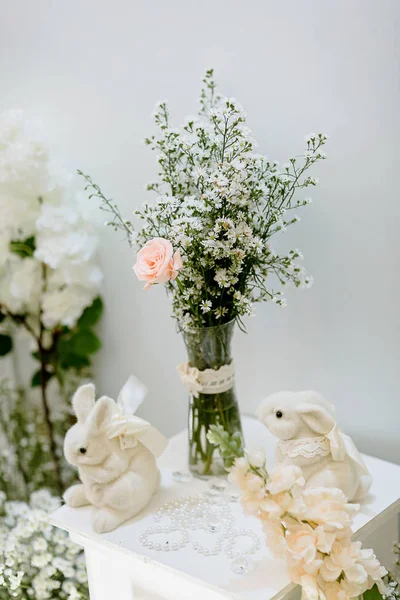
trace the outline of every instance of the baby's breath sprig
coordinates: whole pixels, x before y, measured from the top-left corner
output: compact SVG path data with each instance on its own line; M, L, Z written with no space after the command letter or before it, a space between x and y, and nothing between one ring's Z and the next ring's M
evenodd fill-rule
M132 235L134 232L133 226L131 222L123 218L117 204L105 196L98 185L94 183L91 177L80 170L76 172L86 181L85 190L89 192L89 198L96 197L101 201L100 205L100 209L106 212L112 216L111 220L105 222L105 225L112 227L114 231L121 230L127 233L128 241L132 246Z

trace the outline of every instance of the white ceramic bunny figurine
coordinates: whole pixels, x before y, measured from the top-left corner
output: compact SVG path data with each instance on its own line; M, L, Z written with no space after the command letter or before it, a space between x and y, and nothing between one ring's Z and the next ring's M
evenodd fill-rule
M93 522L94 530L99 533L110 531L137 514L147 505L159 485L159 472L155 458L160 455L167 445L167 439L148 423L132 414L145 395L145 388L132 376L125 385L116 403L113 399L104 396L95 403L95 389L92 384L82 385L76 392L73 399L73 406L78 422L67 432L64 443L64 453L68 462L78 468L81 484L71 486L63 495L68 506L75 507L91 504L97 507Z
M301 392L281 392L271 395L262 402L257 412L257 416L270 432L279 438L276 460L282 463L299 465L302 469L307 487L336 487L342 490L349 501L358 500L368 492L372 483L372 478L351 438L340 431L335 419L335 408L318 393L311 391Z

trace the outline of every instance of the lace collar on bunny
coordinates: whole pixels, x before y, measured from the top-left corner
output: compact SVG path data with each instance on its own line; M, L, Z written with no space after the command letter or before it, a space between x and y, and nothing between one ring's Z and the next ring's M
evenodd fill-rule
M277 442L282 454L292 458L299 456L307 458L313 458L319 456L326 456L331 454L334 461L343 461L346 454L346 442L347 436L342 434L337 424L335 424L332 430L325 435L311 438L301 438ZM355 459L359 464L362 458L358 458L358 453L355 449Z
M325 436L318 436L320 437L294 439L292 440L281 440L278 442L278 446L283 455L291 458L295 458L300 456L306 458L324 457L329 455L331 451L331 445L329 439Z

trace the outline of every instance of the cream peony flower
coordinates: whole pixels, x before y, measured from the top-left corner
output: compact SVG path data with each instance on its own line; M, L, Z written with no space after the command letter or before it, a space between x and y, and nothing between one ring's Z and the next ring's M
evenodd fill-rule
M340 576L344 575L347 581L355 586L359 586L359 595L368 588L368 574L365 568L359 561L360 557L361 543L343 540L342 542L335 542L332 547L330 554L326 556L320 570L321 576L327 581L336 581Z
M315 529L306 523L298 523L294 521L289 521L288 526L289 528L286 537L287 549L292 558L297 561L303 561L308 564L315 562L318 552L329 553L335 540L335 535L325 531L320 525Z
M346 498L342 491L337 488L324 488L311 488L304 491L302 499L304 503L299 509L302 520L310 521L319 525L323 525L325 529L333 531L350 526L353 514L359 509L359 505L348 503Z
M264 480L256 474L250 471L245 477L244 482L245 488L249 491L258 494L261 492L264 496L265 485Z
M304 573L298 582L302 587L304 595L307 600L320 600L320 592L316 576Z
M295 583L300 584L303 577L309 575L315 577L315 578L319 577L318 573L323 561L319 554L318 558L314 561L310 563L307 563L303 561L296 561L291 559L290 555L286 557L288 564L288 569L291 580Z
M244 512L249 515L258 516L260 508L260 504L262 496L258 497L253 493L244 493L241 497L240 501Z
M275 558L283 558L286 556L287 546L285 538L284 529L280 520L272 520L267 516L262 516L266 514L261 512L262 526L265 536L266 544Z
M250 465L246 458L242 457L240 458L236 458L233 466L230 471L228 478L230 482L236 485L242 489L245 489L245 479L247 474L250 469Z
M376 583L381 593L383 594L387 593L387 589L382 580L382 578L388 573L385 567L381 565L377 558L372 549L361 549L359 553L359 561L367 572L369 581L369 587L372 587L374 583Z
M272 495L267 495L263 498L259 504L261 511L271 519L277 519L281 518L284 514L288 512L292 503L292 499L291 495L287 492L281 492L283 493Z
M302 472L300 467L293 465L278 465L270 472L266 489L272 494L279 494L279 493L291 490L295 486L303 487L305 482Z
M350 600L351 596L350 595L350 590L348 586L343 581L339 583L340 582L334 581L336 582L324 582L320 583L324 594L327 600Z

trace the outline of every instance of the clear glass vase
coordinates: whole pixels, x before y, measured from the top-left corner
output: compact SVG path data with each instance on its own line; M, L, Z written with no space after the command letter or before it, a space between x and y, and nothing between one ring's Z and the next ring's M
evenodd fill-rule
M233 460L226 456L222 458L217 448L207 440L207 434L211 425L219 425L231 435L238 432L242 438L242 429L239 410L233 382L230 389L217 393L199 393L197 397L191 393L189 397L189 466L192 473L197 476L219 476L226 475L226 467L231 466ZM231 348L231 342L235 325L235 320L220 326L190 329L183 332L184 339L188 354L189 365L196 368L200 371L211 369L217 370L224 365L228 365L232 363Z

